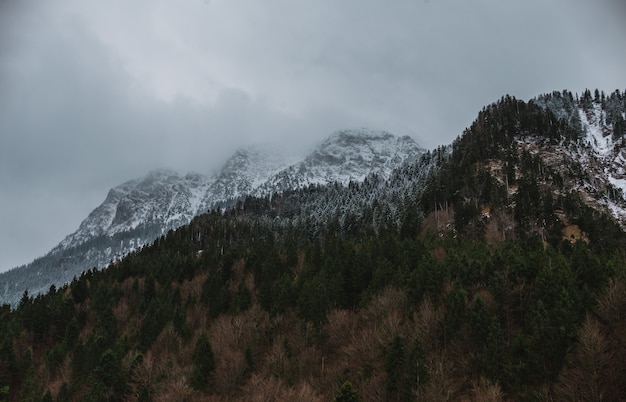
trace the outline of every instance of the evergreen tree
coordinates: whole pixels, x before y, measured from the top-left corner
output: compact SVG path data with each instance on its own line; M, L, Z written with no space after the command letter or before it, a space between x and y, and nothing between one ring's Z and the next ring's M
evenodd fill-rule
M215 369L215 363L214 356L207 333L203 333L199 338L194 349L193 356L193 369L191 377L191 385L196 389L202 391L207 391L209 384L211 375Z
M349 381L345 381L342 385L338 393L333 401L336 402L360 402L360 398L357 392Z

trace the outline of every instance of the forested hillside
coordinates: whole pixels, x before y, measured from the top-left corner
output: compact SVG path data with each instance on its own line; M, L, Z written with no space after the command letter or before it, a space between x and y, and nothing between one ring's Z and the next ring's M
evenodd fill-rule
M428 153L385 180L372 175L364 183L318 185L261 198L248 197L231 208L207 213L102 271L90 270L70 284L33 298L25 294L15 311L5 304L0 313L0 400L203 400L228 401L309 400L313 401L444 400L504 401L509 400L621 400L626 393L626 238L618 220L594 201L584 185L573 187L574 180L585 184L586 176L550 163L550 146L578 144L585 138L584 124L576 125L539 101L523 102L507 97L481 111L475 122L452 145Z
M76 276L93 267L100 269L151 242L168 231L189 223L192 218L211 209L229 207L249 195L261 197L320 184L324 185L336 182L347 185L351 182L360 183L366 178L376 174L378 187L398 168L415 161L425 152L409 137L396 137L390 133L365 129L336 131L307 153L296 152L287 155L270 146L250 146L236 151L218 172L210 176L192 173L182 176L173 171L165 169L153 170L142 178L130 180L109 190L106 199L83 220L77 230L69 235L48 253L28 264L0 273L0 304L17 305L24 290L34 295L44 292L53 284L58 287L70 282ZM407 190L406 182L399 188L386 187L396 195ZM363 199L356 203L371 202Z

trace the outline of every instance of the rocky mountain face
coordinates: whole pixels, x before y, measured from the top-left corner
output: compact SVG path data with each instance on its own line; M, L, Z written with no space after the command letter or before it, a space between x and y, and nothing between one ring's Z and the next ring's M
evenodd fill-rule
M626 228L626 152L626 98L618 90L608 96L596 92L593 96L589 90L583 94L582 98L576 100L566 91L562 93L557 92L539 97L534 102L550 111L560 120L565 121L581 134L575 139L543 144L533 141L519 141L519 147L539 156L547 166L560 172L564 178L566 187L581 194L582 198L590 205L613 216L620 224L622 228Z
M230 204L247 195L266 196L278 192L306 187L315 184L360 182L374 173L384 180L396 169L419 158L425 152L410 137L396 137L389 133L362 129L337 132L326 139L310 153L287 157L270 148L250 147L237 151L216 175L210 176L193 173L182 176L171 170L156 170L141 178L128 181L110 190L104 202L90 213L75 232L69 235L49 253L31 263L0 275L0 302L15 304L26 288L31 295L47 290L50 285L59 285L70 281L86 269L102 267L147 244L168 231L190 222L193 217L210 209Z
M182 177L177 172L166 170L154 170L144 177L128 181L110 190L104 202L90 213L88 217L83 221L77 231L66 237L53 251L62 250L82 244L91 239L102 236L113 236L117 234L134 230L141 226L155 225L165 228L173 228L189 222L195 215L209 187L210 183L208 179L201 175L192 173Z
M624 158L626 106L626 96L618 90L610 94L585 92L579 97L568 91L546 94L525 102L506 96L497 102L484 108L469 128L453 143L450 158L438 167L430 180L421 202L435 211L426 220L426 224L442 235L448 231L462 232L472 236L485 236L493 242L516 237L538 235L549 244L565 239L572 241L579 239L587 240L592 231L598 235L616 225L623 231L626 227L626 200L624 196L626 187ZM604 228L591 225L590 213L606 217Z
M475 121L452 144L429 151L395 169L344 184L308 181L311 185L264 196L266 183L280 184L284 172L337 171L346 181L362 177L353 168L393 159L375 139L337 135L314 152L264 177L254 171L264 158L248 165L245 151L238 154L230 195L241 188L261 196L226 201L228 208L212 210L101 271L89 271L68 285L34 298L22 297L16 310L0 308L0 387L10 400L116 399L158 395L166 399L219 400L284 399L443 400L473 400L595 400L619 400L626 393L625 374L626 236L621 211L626 206L623 191L626 96L620 92L574 95L566 91L544 95L526 102L507 96L480 111ZM160 171L141 186L141 179L111 193L109 202L123 205L99 220L107 227L79 246L82 254L62 252L61 265L99 249L99 242L123 240L128 231L113 233L123 221L133 228L134 218L181 216L167 192L184 179ZM159 194L170 203L156 209L147 194ZM304 174L286 183L307 184ZM200 191L209 191L219 174ZM390 143L401 141L381 133Z
M416 161L423 152L410 137L402 137L398 138L389 133L364 130L339 132L323 141L314 151L299 161L271 176L251 194L258 196L265 195L277 190L282 191L286 189L302 188L312 184L323 184L335 182L346 184L350 182L361 182L370 174L375 173L384 179L388 178L393 170L406 163Z
M330 222L346 234L356 227L371 225L373 234L381 227L412 231L417 227L444 235L447 231L484 237L491 242L538 233L546 242L588 237L605 230L616 221L623 231L626 227L626 94L618 91L608 94L586 91L580 96L564 91L542 95L525 103L508 96L483 109L470 127L449 146L426 152L408 137L396 137L388 133L363 130L337 132L322 142L310 153L287 158L270 148L250 147L237 151L216 175L189 174L184 177L173 171L157 170L140 179L132 180L112 189L104 202L83 221L77 231L66 238L47 255L25 266L0 274L0 302L16 303L26 288L32 294L47 290L50 285L66 283L86 269L105 266L210 209L232 206L246 196L266 197L277 192L286 194L275 211L296 222L308 222L313 232L323 231ZM585 226L583 207L609 217L604 228ZM345 189L325 186L334 183L362 183ZM296 192L313 184L314 191ZM267 202L258 208L269 208Z

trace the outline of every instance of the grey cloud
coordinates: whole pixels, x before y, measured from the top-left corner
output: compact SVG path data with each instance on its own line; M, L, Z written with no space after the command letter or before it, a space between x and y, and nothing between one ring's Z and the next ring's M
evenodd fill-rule
M597 87L609 91L624 87L623 73L626 69L624 7L619 0L598 1L570 0L510 2L491 0L432 0L428 1L328 0L301 3L288 0L227 0L170 2L165 0L88 2L73 0L0 2L0 223L0 270L42 254L78 226L81 219L103 199L108 188L160 166L209 174L238 146L269 140L310 145L339 128L366 126L414 136L426 148L450 142L470 123L482 107L507 93L525 99L547 91L567 88L575 92Z

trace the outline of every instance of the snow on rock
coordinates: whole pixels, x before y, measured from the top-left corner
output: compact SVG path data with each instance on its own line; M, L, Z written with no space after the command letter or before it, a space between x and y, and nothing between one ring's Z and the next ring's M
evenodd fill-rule
M566 120L581 131L583 137L575 143L562 142L555 146L548 146L544 144L542 148L542 156L545 162L557 169L563 171L565 161L572 166L576 165L580 166L579 177L572 178L570 182L571 189L582 193L587 202L596 208L604 209L626 228L626 200L624 196L626 192L626 159L624 155L626 144L623 134L615 133L613 124L607 121L607 117L610 112L608 105L612 102L614 107L626 108L626 104L618 93L613 93L611 97L603 100L588 97L570 101L570 106L566 107L561 104L554 108L555 98L549 94L534 100L539 104L550 109L555 115ZM556 101L561 102L566 98L557 96ZM621 105L615 106L615 97ZM572 109L573 113L563 112L567 109Z
M239 150L229 159L218 173L211 177L193 173L182 176L173 171L161 169L153 171L143 178L131 180L111 190L105 201L88 216L76 232L68 236L59 246L63 249L83 243L91 238L99 236L112 236L147 225L159 227L161 234L187 223L195 216L220 203L235 200L247 195L263 196L278 191L305 187L311 184L322 184L334 182L348 183L352 181L362 181L373 172L386 179L396 167L419 157L424 151L409 137L397 137L387 132L361 129L339 131L324 140L311 152L307 154L286 156L270 146L251 146ZM144 244L151 241L154 235L143 239Z
M157 237L190 222L194 216L249 195L261 196L314 184L359 181L374 173L386 179L394 169L419 157L424 151L409 137L396 137L386 132L361 129L340 131L323 140L311 153L285 155L270 146L251 146L237 151L216 174L210 176L194 173L183 176L174 171L162 169L151 171L144 177L131 180L111 189L103 203L91 212L75 232L69 235L47 255L19 269L32 279L34 271L40 273L36 284L29 279L28 291L32 294L47 290L51 283L58 285L67 282L88 268L101 268L150 243ZM18 299L25 287L16 282L15 289L7 289L0 299L10 303Z
M409 137L398 137L383 131L374 131L366 129L358 130L347 130L336 132L318 145L316 149L301 160L285 169L273 175L252 194L259 195L265 195L274 191L307 187L312 184L323 184L335 182L347 184L352 181L360 182L373 173L384 179L388 178L392 171L405 163L415 160L426 151L421 148Z
M598 156L604 157L610 154L612 147L611 135L605 135L605 131L601 124L601 115L602 111L600 105L595 104L592 110L589 114L581 108L579 112L580 119L587 135L586 138L587 143L593 148Z

